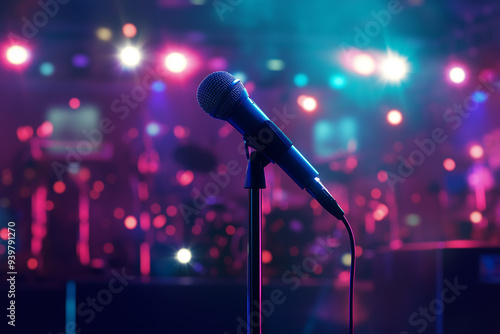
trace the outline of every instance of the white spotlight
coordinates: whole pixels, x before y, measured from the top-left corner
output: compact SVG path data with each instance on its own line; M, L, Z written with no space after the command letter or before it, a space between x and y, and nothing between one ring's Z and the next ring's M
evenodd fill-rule
M126 67L134 67L138 65L140 63L141 59L141 54L138 48L132 46L128 46L121 50L120 54L120 58L122 62L122 64Z
M191 253L188 249L182 248L177 252L176 257L179 262L185 264L189 263L192 257Z
M382 74L385 79L389 81L396 82L400 81L405 78L408 72L409 68L408 64L405 58L398 56L394 55L390 55L382 62L381 68Z

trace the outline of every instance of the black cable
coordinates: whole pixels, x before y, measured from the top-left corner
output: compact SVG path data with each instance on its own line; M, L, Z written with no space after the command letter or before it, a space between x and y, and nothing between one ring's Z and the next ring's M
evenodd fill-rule
M350 241L351 254L350 273L349 299L349 333L352 334L354 333L353 312L353 302L354 290L355 270L356 258L355 245L355 241L352 229L347 219L343 216L341 220L344 224L348 233Z

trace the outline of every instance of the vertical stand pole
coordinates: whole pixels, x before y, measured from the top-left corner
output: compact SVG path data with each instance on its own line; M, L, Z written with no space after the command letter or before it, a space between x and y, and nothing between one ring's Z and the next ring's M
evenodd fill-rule
M249 188L249 223L248 246L247 295L247 333L262 334L262 316L261 312L262 294L262 262L261 255L262 233L261 204L262 202L261 189Z
M249 189L249 211L248 256L247 279L247 333L258 334L262 334L262 316L261 312L262 296L262 261L261 257L262 251L262 189L265 189L265 179L264 168L269 162L265 156L255 150L248 158L247 172L245 182L245 188Z

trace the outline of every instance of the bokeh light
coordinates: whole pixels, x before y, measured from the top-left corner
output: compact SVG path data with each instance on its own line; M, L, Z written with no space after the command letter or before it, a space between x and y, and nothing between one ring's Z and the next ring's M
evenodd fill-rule
M267 70L268 69L272 71L280 71L284 69L285 65L284 61L280 59L269 59L266 63Z
M483 157L484 153L484 152L483 148L479 145L475 144L477 145L472 145L469 150L469 153L471 157L475 159L479 159Z
M350 266L351 261L351 257L352 258L350 253L344 253L341 257L341 263L345 266Z
M191 252L187 249L186 248L182 248L177 252L176 257L176 258L180 263L185 264L189 263L191 260L192 256Z
M373 74L375 70L375 61L372 56L363 53L355 56L353 60L353 68L358 74L365 75L365 76Z
M62 181L56 181L53 186L53 190L58 194L62 194L66 189L66 186L64 182Z
M403 117L400 111L395 109L388 112L386 117L389 124L394 125L394 126L398 125L402 122L403 118Z
M332 75L334 76L330 77L329 83L330 87L335 89L339 89L343 88L346 84L346 79L344 76L340 75Z
M318 104L316 99L313 97L304 95L300 95L297 100L298 105L305 111L310 113L314 112L317 108Z
M29 53L27 49L25 47L18 45L13 45L7 49L6 56L8 62L14 65L21 65L28 61L29 57Z
M135 228L136 228L137 224L137 219L133 216L127 216L124 221L124 224L126 228L131 230Z
M188 170L184 171L180 170L182 171L177 172L176 177L177 181L180 185L185 186L189 185L193 180L194 179L194 175L192 171Z
M454 83L459 84L465 81L466 75L465 70L461 67L456 66L456 67L451 68L449 72L449 79Z
M44 76L50 76L54 73L55 69L53 64L49 62L45 62L41 64L39 69L40 73Z
M159 135L161 132L161 127L158 123L154 122L151 122L146 125L146 132L148 135L153 137Z
M416 226L420 225L421 221L421 217L417 214L408 214L405 219L406 224L409 226Z
M472 223L477 224L481 222L483 218L483 216L481 212L477 211L473 211L470 215L469 218Z
M71 109L78 109L80 106L80 100L77 98L71 98L69 101L69 105Z
M390 54L382 63L381 67L382 75L386 80L394 82L398 82L405 78L407 75L409 68L408 64L405 58L392 54Z
M175 52L168 54L165 58L165 67L171 72L175 73L179 73L185 70L187 66L187 60L186 56L182 54L177 52Z
M271 262L273 257L271 252L267 250L263 250L262 253L262 262L263 264L267 264Z
M377 173L377 179L378 181L383 183L383 182L387 181L388 177L388 175L386 171L382 170Z
M103 41L110 41L113 35L112 31L109 28L105 27L101 27L96 30L96 34L97 38Z
M135 47L131 46L126 46L128 47L123 48L120 53L120 58L123 65L123 66L133 68L131 67L136 67L140 62L142 57L139 49Z
M38 137L42 138L46 138L51 136L53 132L53 124L49 121L45 121L38 127L36 132Z
M156 92L164 92L166 89L166 84L164 82L157 80L158 81L154 81L151 85L151 89Z
M18 139L22 142L24 142L28 140L33 136L34 132L33 128L30 126L22 126L18 128L16 132Z
M122 30L124 36L130 38L134 37L137 33L137 29L135 25L131 23L125 23L127 24L123 25Z
M173 236L175 234L176 230L175 226L173 225L168 225L165 229L165 233L169 236Z
M178 212L178 210L176 206L172 205L171 205L167 207L166 212L169 217L174 217Z
M125 214L124 208L123 210L121 207L118 207L114 209L113 214L116 219L120 219L124 218Z
M247 77L246 73L242 72L243 71L239 71L234 73L233 72L233 76L241 81L242 83L246 83L247 79Z
M381 197L382 193L380 189L378 188L373 188L370 193L371 197L375 199L379 199Z
M164 215L157 215L153 220L153 226L157 228L161 228L166 224L167 220L166 216Z
M475 91L471 96L473 101L477 103L481 103L485 102L488 98L488 94L486 92L482 91L478 90L480 91Z
M75 54L72 58L72 63L74 67L79 68L83 68L87 67L90 63L90 59L87 55L83 54Z
M303 73L299 73L295 75L293 80L295 85L299 87L303 87L307 85L309 80L307 75Z
M27 267L31 270L35 270L38 266L38 262L36 258L29 258L27 262Z
M455 169L456 165L455 161L453 160L454 159L448 158L443 161L443 167L448 171L453 171Z

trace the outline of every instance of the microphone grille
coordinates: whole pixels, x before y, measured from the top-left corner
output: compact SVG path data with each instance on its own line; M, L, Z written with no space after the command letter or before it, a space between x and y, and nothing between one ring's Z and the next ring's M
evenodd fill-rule
M200 107L211 116L218 119L226 120L229 116L230 112L236 104L242 93L245 89L242 83L240 81L232 87L230 91L227 90L236 79L234 76L227 72L219 71L208 75L200 84L197 91L197 100Z

